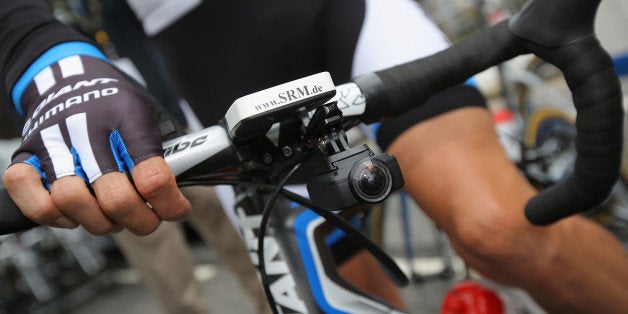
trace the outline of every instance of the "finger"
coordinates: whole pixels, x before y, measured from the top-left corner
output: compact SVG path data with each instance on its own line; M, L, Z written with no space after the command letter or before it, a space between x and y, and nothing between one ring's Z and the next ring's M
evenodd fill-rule
M161 157L153 157L143 161L135 166L132 172L133 181L138 191L151 206L157 215L162 219L168 221L175 221L188 218L191 212L191 205L178 188L175 178L164 159Z
M154 231L159 225L161 220L159 218L137 193L125 174L121 172L113 172L102 176L95 180L92 184L99 204L105 215L113 219L133 233L137 235L146 235Z
M6 189L13 200L27 218L41 225L72 229L77 227L78 223L62 213L55 204L50 194L42 184L41 176L32 166L21 163L17 163L8 168L5 173L3 178Z
M67 176L59 179L51 184L51 195L54 202L61 212L80 224L89 232L95 235L104 235L110 233L116 229L117 223L102 212L98 203L91 193L86 185L84 180L76 176Z

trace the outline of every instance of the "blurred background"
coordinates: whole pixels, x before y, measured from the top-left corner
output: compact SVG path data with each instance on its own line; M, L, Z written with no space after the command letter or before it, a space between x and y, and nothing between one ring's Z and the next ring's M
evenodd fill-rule
M63 230L40 227L26 232L0 237L0 313L162 313L158 300L142 285L142 279L129 264L111 237L93 237L81 229ZM543 188L562 180L573 168L573 112L570 96L561 75L555 68L532 56L523 56L477 75L474 81L489 101L495 117L496 129L507 153L532 183ZM412 279L412 283L403 292L414 313L438 313L445 294L459 281L471 278L493 289L508 303L515 313L542 313L523 292L482 280L455 255L446 238L423 214L418 206L402 193L397 193L375 211L371 229L373 239L395 258ZM253 302L237 283L235 278L217 258L214 251L188 226L184 225L184 234L190 245L196 265L194 272L203 289L203 294L213 313L254 313ZM159 73L139 73L127 48L112 46L109 36L116 31L105 28L108 17L102 0L50 0L59 19L78 28L96 40L110 56L124 61L127 67L160 94L159 99L172 106L180 104L179 98L163 86L168 80L155 80ZM464 39L485 27L506 19L524 4L524 0L420 0L419 2L454 43ZM625 0L604 0L601 5L596 27L600 39L613 57L625 91L628 85L628 4ZM628 190L625 186L628 170L624 170L608 202L586 214L607 228L628 245ZM19 146L19 126L15 125L15 113L6 106L0 106L0 169L6 169L12 152Z

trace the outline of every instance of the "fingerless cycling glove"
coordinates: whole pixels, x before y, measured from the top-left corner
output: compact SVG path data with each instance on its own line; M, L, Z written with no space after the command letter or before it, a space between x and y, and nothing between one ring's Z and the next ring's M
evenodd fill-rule
M12 163L24 162L33 166L39 171L46 186L64 176L77 175L83 178L87 183L91 183L102 175L114 171L129 172L139 161L162 154L160 131L155 122L145 94L114 68L98 50L89 44L72 42L54 46L32 64L14 87L12 95L18 111L26 116L22 133L23 143L13 156ZM77 51L81 54L70 54Z

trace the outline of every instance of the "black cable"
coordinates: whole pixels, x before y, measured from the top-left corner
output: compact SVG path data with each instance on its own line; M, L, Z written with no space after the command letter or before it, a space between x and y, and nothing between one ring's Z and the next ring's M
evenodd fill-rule
M268 302L274 313L277 313L276 304L269 287L267 275L265 271L264 252L264 242L265 232L272 206L280 193L287 199L295 202L310 209L336 227L345 232L346 235L359 245L367 250L384 266L384 270L388 272L390 278L400 287L407 285L410 281L405 274L390 257L367 237L343 217L332 212L324 209L314 204L308 199L298 194L289 191L282 188L292 175L298 168L301 164L297 164L282 180L278 185L250 181L251 178L243 179L228 179L220 178L212 180L205 179L218 176L206 175L188 178L187 181L179 182L179 186L198 185L237 185L253 187L266 192L272 192L263 209L258 236L258 263L262 285ZM238 177L238 173L234 176Z
M283 188L289 179L296 171L301 166L300 162L293 167L279 183L274 190L267 201L262 212L262 216L259 229L258 242L258 265L262 284L268 302L274 314L278 314L278 311L276 307L276 303L271 293L265 268L264 246L265 234L272 206L275 202L280 192L282 192Z
M341 230L354 241L369 251L384 267L396 285L401 287L406 286L409 282L409 280L403 271L398 266L396 262L386 253L376 245L373 242L342 216L338 215L331 211L326 210L314 204L308 199L300 195L284 189L282 193L284 197L295 202L307 207Z
M199 181L224 178L229 178L233 177L240 178L243 176L243 173L238 171L232 171L230 172L220 172L207 174L197 175L192 176L183 178L184 179L180 179L179 178L180 182L191 181Z
M314 204L308 199L298 194L289 191L285 189L280 189L280 193L287 199L295 202L310 209L325 219L344 232L354 241L370 252L384 267L396 285L402 287L408 284L409 280L405 274L399 267L395 261L386 253L361 232L354 227L351 223L341 216L320 207ZM206 185L218 185L222 184L231 185L242 185L255 187L263 191L269 192L277 190L278 186L270 184L240 180L222 180L212 180L192 182L180 182L180 186L205 184Z
M275 191L276 185L265 183L257 182L253 182L243 179L215 179L211 180L196 178L189 178L185 180L179 182L176 184L180 187L201 185L206 186L226 185L235 186L246 186L258 188L258 189L263 191L270 192Z

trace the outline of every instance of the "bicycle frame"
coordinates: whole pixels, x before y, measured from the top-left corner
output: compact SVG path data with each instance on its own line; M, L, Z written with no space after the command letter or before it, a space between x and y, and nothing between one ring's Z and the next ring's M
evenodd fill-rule
M330 227L324 219L301 204L278 200L272 210L271 226L265 237L265 268L270 279L269 286L279 313L314 313L318 312L331 313L402 313L402 311L361 291L344 280L335 270L336 265L328 244L342 235L336 232L330 232ZM258 255L258 239L261 216L261 197L255 188L243 187L236 194L237 201L235 209L243 237L255 266L259 266Z

